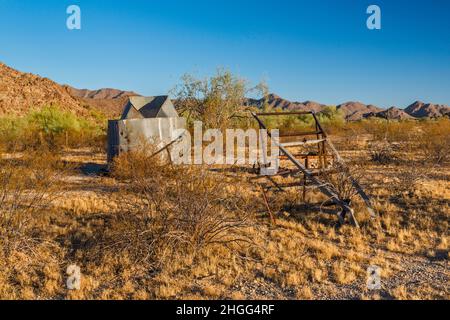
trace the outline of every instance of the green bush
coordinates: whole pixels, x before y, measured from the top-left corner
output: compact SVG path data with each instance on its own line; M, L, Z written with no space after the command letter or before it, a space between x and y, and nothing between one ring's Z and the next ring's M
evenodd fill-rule
M48 106L40 109L31 110L29 113L22 117L7 117L0 119L0 142L9 150L13 149L16 150L20 149L48 147L50 149L59 149L63 147L78 147L86 145L93 146L98 146L104 143L105 137L106 121L97 112L88 119L81 118L70 112L66 111L54 106Z
M251 126L253 121L249 113L249 108L244 107L246 96L252 92L259 93L264 90L264 84L259 84L255 87L249 87L248 82L234 75L228 71L219 69L215 75L202 79L198 79L190 75L183 76L182 83L173 90L173 94L176 98L175 103L180 114L187 119L188 127L192 126L193 121L202 121L206 129L213 128L218 129L239 128Z
M62 111L55 107L44 107L43 109L31 112L28 116L28 123L33 126L39 131L44 133L48 135L57 135L67 131L72 131L79 132L81 128L80 118L79 120L74 114L68 112Z
M314 119L312 115L291 115L289 116L268 116L264 118L266 123L268 127L273 129L277 128L289 131L290 130L299 130L310 131L315 129L315 123ZM324 126L327 131L342 128L345 124L345 119L344 115L341 111L336 109L336 107L331 106L326 108L318 114L317 112L317 117L322 125ZM269 110L275 112L282 112L282 110Z

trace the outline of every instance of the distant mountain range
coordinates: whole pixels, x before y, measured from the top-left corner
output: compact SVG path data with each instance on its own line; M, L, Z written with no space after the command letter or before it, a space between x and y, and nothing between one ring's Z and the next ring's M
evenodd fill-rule
M387 119L398 120L421 118L434 118L446 116L450 116L450 107L446 105L433 104L417 101L404 109L393 107L385 109L369 104L369 105L359 102L347 102L336 106L337 109L342 111L347 121L355 121L371 117L378 117ZM287 111L311 111L320 112L327 106L314 101L296 102L292 102L282 98L274 94L268 94L265 98L259 99L247 99L246 105L251 106L255 106L261 108L265 106Z
M73 97L84 104L95 108L112 117L118 116L121 112L124 106L127 102L130 96L140 96L136 93L131 91L124 91L116 89L107 88L96 90L78 89L65 85L67 92Z
M103 99L119 99L124 97L129 98L127 97L139 95L137 93L130 91L123 91L116 89L106 88L97 90L79 89L74 88L66 85L68 91L72 96L81 98L86 99L92 99L96 100Z
M34 74L21 72L0 63L0 115L15 114L25 114L30 108L46 105L56 105L80 115L88 115L93 107L111 117L117 117L130 96L139 95L134 92L108 88L99 90L77 89L67 85L61 85L49 79ZM450 107L446 105L431 104L418 101L403 109L392 107L386 110L373 105L367 105L360 102L348 102L337 105L337 109L342 111L347 121L354 121L370 117L393 119L435 118L445 116L450 116ZM327 106L314 101L294 102L284 99L274 94L270 94L261 99L247 99L245 104L260 107L267 106L271 108L292 111L300 110L320 112Z

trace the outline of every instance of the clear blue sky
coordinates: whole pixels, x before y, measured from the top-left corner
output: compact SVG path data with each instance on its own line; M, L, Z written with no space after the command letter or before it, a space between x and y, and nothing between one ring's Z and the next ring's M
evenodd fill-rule
M34 73L81 88L112 87L136 91L145 95L165 94L177 84L182 73L192 73L201 77L215 72L218 67L226 68L253 83L266 79L272 92L292 100L314 100L329 104L337 104L352 99L387 107L394 105L403 107L417 100L450 104L450 0L409 1L403 0L319 0L315 1L261 0L155 0L151 1L83 0L78 1L52 0L0 0L0 61L20 70ZM66 27L66 7L71 4L78 4L82 11L82 31L69 31ZM371 31L366 28L366 8L371 4L380 5L382 12L382 31Z

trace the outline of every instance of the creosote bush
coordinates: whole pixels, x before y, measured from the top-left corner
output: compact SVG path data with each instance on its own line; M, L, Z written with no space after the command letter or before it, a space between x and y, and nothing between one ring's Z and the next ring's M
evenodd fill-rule
M113 247L120 246L129 251L133 255L143 257L153 264L159 265L174 255L191 255L195 257L197 253L216 245L230 247L235 244L244 245L252 242L245 230L251 226L251 211L248 211L249 205L237 192L225 195L224 189L232 190L232 184L204 167L184 166L172 166L160 156L151 156L147 153L134 152L118 156L113 167L113 176L124 184L121 194L122 200L122 212L113 223L112 231L105 235Z
M331 166L331 171L323 171L320 176L321 180L327 184L339 197L339 198L350 202L358 195L357 191L353 185L352 177L357 182L361 177L361 172L357 172L356 170L338 162L334 162L332 168Z
M388 164L392 163L396 161L396 157L394 153L394 151L391 144L386 141L385 141L377 143L373 143L369 146L371 161L381 164Z
M417 121L406 120L404 121L389 121L381 119L367 119L360 121L346 123L343 127L344 130L336 130L332 127L324 126L335 135L351 135L352 137L365 135L369 135L374 143L369 144L369 150L373 161L384 164L395 162L395 160L411 160L411 157L407 159L403 159L406 154L412 155L417 160L427 163L441 165L448 162L450 151L450 119L444 117L439 119L425 119ZM397 150L392 150L394 145Z
M204 79L198 79L191 75L185 75L182 79L182 83L174 89L175 104L180 114L187 118L188 125L192 125L192 121L203 121L205 128L224 129L236 127L246 127L250 126L253 120L248 112L249 108L245 107L246 99L247 95L253 92L259 94L266 91L265 84L259 84L254 87L250 87L246 81L225 70L218 70L215 75Z
M445 163L449 161L450 157L450 119L445 118L438 121L430 122L423 130L423 131L419 138L419 147L422 151L423 157L425 162L429 162L440 165Z
M29 113L22 117L5 117L0 120L0 144L7 150L12 150L39 149L43 147L53 150L57 150L63 147L100 146L104 144L106 134L105 129L106 119L97 112L92 111L89 119L81 118L70 112L64 111L58 107L54 106L48 106L40 109L32 109Z
M59 193L60 179L63 166L58 157L48 152L36 152L25 155L21 158L7 159L0 159L0 248L6 252L20 248L30 248L35 239L33 238L29 223L36 215L40 214L49 208L51 203Z

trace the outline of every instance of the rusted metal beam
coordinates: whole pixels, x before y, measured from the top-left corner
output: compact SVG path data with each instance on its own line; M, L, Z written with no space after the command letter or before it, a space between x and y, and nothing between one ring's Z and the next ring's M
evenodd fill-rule
M279 133L279 137L293 137L302 136L317 135L323 133L319 131L301 132L294 132L288 131L284 132L280 131Z
M269 203L267 197L265 188L260 184L260 186L262 193L264 201L270 217L272 225L275 225L276 223L275 218L269 205Z
M369 197L364 191L362 187L360 185L350 174L346 174L348 179L350 180L353 186L365 203L370 214L373 218L377 217L370 198ZM326 142L332 151L336 158L337 162L346 167L345 161L343 159L333 144L328 138ZM321 126L321 125L315 113L313 111L313 116L317 124L319 129L323 132L324 137L327 137L327 135Z
M338 195L326 185L312 175L312 173L302 164L285 148L281 145L275 140L271 141L280 149L282 153L286 155L290 161L302 171L308 178L314 184L320 189L320 191L330 198L330 200L334 202L341 207L344 213L349 213L351 221L355 226L359 226L354 216L354 212L352 208L347 205L344 201L340 199ZM259 118L256 114L252 112L252 114L259 124L262 129L268 129L265 125ZM338 214L339 223L343 224L345 215L343 214ZM272 138L270 133L268 131L268 137Z
M325 141L325 139L319 139L315 140L307 140L295 142L290 142L282 143L282 146L285 147L293 147L306 145L317 144Z
M153 157L157 155L166 150L169 152L169 159L170 157L170 153L168 149L173 145L183 138L184 134L182 135L181 135L166 145L162 148L158 150L158 151L151 155L151 157Z
M317 154L292 154L296 157L304 159L308 157L308 158L312 159L319 158L319 155ZM281 155L280 158L281 160L285 160L288 159L285 155ZM328 154L326 155L332 157L330 156L332 155Z

